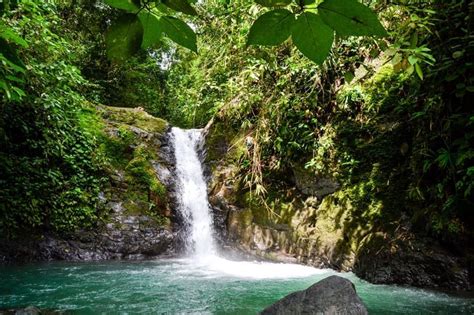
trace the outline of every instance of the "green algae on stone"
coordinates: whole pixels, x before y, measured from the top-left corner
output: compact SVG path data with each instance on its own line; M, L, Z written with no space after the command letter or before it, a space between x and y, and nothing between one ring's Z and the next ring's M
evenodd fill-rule
M149 114L141 108L127 108L113 107L105 106L102 112L104 118L111 121L118 122L137 127L147 132L154 133L158 133L163 134L168 128L168 123L164 120L153 116Z
M244 135L240 132L234 130L225 124L225 122L214 120L210 126L210 130L208 131L206 139L207 157L207 161L224 161L237 163L239 161L240 157L244 155L246 151Z
M164 131L168 128L168 124L164 120L154 117L139 109L121 108L101 106L97 108L101 114L103 122L103 131L101 136L103 140L101 151L105 158L109 163L108 171L114 182L108 189L108 195L123 201L124 212L128 215L147 215L159 224L169 225L169 220L162 215L168 212L168 200L166 188L157 175L153 163L159 163L158 151L160 142L154 140L159 138Z

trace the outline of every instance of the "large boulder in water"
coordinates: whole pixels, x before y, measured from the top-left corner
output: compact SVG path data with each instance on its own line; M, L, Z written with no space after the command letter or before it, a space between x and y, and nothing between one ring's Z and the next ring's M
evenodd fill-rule
M367 310L363 303L356 293L355 287L350 280L337 276L331 276L318 282L307 289L302 291L295 292L285 297L271 305L261 312L262 315L285 314L321 314L330 315L334 314L341 315L357 315L368 314Z

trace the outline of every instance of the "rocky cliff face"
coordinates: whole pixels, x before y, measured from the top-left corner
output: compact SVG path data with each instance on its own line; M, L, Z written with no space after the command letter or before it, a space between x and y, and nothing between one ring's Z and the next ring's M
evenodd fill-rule
M469 263L465 257L458 257L433 241L411 233L409 222L399 220L392 224L393 217L384 216L382 204L370 201L364 204L358 204L352 196L363 192L365 183L352 187L343 187L333 178L313 175L297 164L284 172L274 175L266 182L271 182L264 200L252 196L242 183L238 165L247 157L249 148L245 146L245 135L232 131L222 122L217 121L207 127L207 156L210 202L213 208L216 226L222 243L230 247L236 247L250 254L277 261L302 263L318 267L328 267L339 270L353 271L361 277L375 283L393 283L427 287L470 290L471 286L469 275Z
M98 107L98 112L103 132L103 147L101 151L107 161L104 177L103 190L100 195L101 205L97 212L100 216L96 226L88 230L83 230L65 235L57 235L50 233L34 235L28 233L15 240L0 240L0 261L7 262L57 260L137 259L175 253L180 243L177 232L179 219L173 211L174 195L173 179L174 165L173 150L166 135L169 128L167 122L149 115L140 109L105 107Z

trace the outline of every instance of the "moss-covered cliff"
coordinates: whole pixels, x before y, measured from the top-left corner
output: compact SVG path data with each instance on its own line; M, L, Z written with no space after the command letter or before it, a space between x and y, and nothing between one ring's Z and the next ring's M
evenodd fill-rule
M166 121L153 117L140 108L122 108L102 106L90 107L83 111L83 127L96 137L99 144L94 151L95 159L100 160L100 189L97 206L93 209L96 220L89 226L76 226L76 228L62 231L38 229L25 233L18 231L15 238L3 239L0 243L0 261L63 260L134 259L171 253L175 251L177 239L173 228L174 214L172 210L171 183L174 161L167 137L169 126Z
M160 150L163 145L167 145L165 137L168 125L164 120L151 116L141 109L102 107L99 112L103 120L103 138L99 150L99 154L104 154L106 162L105 169L111 181L105 191L105 198L113 198L122 202L127 213L134 214L146 214L152 216L158 221L166 224L170 215L169 203L166 185L158 178L158 173L162 168L170 166L169 158L160 156ZM114 186L114 182L119 184L119 188Z
M392 66L379 67L369 79L344 86L337 94L335 101L338 112L317 128L315 151L312 156L299 155L274 165L277 158L261 147L276 147L275 139L257 138L258 128L237 128L232 117L223 110L208 127L207 146L207 161L211 172L209 188L218 228L222 230L222 240L238 246L245 251L270 259L281 261L295 261L312 265L353 271L363 278L376 283L396 283L427 287L438 287L454 289L470 289L472 281L472 249L461 241L471 236L467 230L446 242L421 228L433 214L429 205L412 196L417 178L413 169L419 159L417 148L423 141L416 132L408 112L404 110L413 100L399 97L408 81L394 71ZM266 118L259 116L259 124Z

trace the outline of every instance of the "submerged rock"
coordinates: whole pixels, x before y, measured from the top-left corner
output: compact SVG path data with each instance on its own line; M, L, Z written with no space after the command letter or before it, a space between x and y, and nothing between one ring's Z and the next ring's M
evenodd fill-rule
M37 308L32 306L21 309L15 311L15 315L34 315L41 314L41 311Z
M364 314L368 314L366 307L356 293L355 287L350 280L337 276L331 276L318 282L307 289L302 291L295 292L276 302L262 311L261 315L308 314L323 314L327 315L336 314L340 315L349 314L353 315Z
M32 306L28 306L28 307L16 309L0 309L0 315L49 315L66 314L65 312L56 310L46 309L40 309L36 307Z

